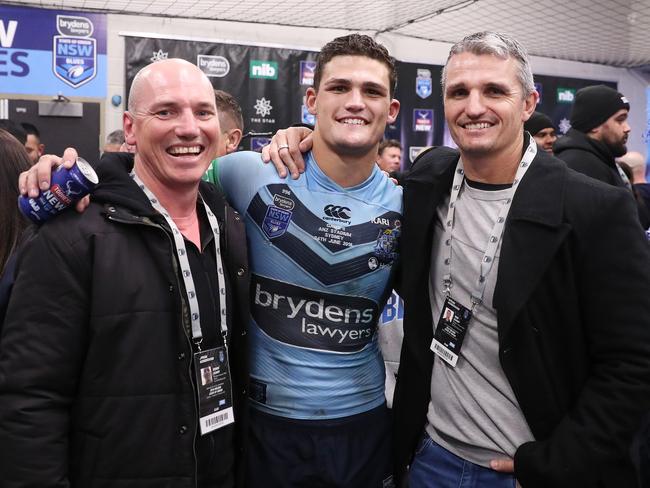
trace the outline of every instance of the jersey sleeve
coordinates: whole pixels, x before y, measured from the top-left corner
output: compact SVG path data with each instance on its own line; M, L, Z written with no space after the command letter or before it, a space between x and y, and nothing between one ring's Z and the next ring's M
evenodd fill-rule
M249 151L240 151L213 160L203 179L220 187L230 204L240 213L245 213L249 203L260 188L274 179L279 179L272 164L263 164L260 153Z

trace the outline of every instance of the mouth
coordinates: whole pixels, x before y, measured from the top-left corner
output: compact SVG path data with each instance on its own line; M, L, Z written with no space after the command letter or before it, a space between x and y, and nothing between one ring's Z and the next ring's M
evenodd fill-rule
M175 157L192 156L197 156L203 152L203 146L199 145L193 145L191 146L174 146L170 147L165 151L170 155Z
M345 117L337 120L338 122L346 125L350 125L363 126L367 125L368 123L369 122L364 119L359 117Z
M469 122L464 124L460 124L464 129L469 130L477 130L486 129L491 127L495 124L493 124L489 122Z

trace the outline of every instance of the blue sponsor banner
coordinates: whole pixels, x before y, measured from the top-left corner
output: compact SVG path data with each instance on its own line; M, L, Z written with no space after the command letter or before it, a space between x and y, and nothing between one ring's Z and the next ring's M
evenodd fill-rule
M106 15L83 12L74 12L10 6L0 6L0 93L8 94L51 95L62 94L66 96L104 98L107 90L106 21Z

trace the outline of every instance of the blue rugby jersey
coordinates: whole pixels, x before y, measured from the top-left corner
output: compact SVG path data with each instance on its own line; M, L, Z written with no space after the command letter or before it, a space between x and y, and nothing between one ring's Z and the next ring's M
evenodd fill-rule
M349 416L373 409L384 402L384 367L375 332L377 322L391 289L391 268L397 256L403 193L375 167L370 177L355 187L343 188L327 177L308 152L305 173L297 180L281 179L272 165L264 165L256 152L238 152L214 161L207 175L223 189L232 205L245 217L249 246L249 256L252 275L250 344L251 348L251 398L253 407L274 415L298 419L328 419Z

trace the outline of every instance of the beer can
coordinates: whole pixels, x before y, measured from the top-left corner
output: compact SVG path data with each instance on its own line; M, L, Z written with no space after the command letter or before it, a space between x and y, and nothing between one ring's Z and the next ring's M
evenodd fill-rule
M39 224L58 214L77 201L92 191L99 181L96 173L88 162L79 157L71 168L67 169L61 166L51 174L51 187L47 190L41 191L38 197L19 196L18 201L21 212L35 223Z

